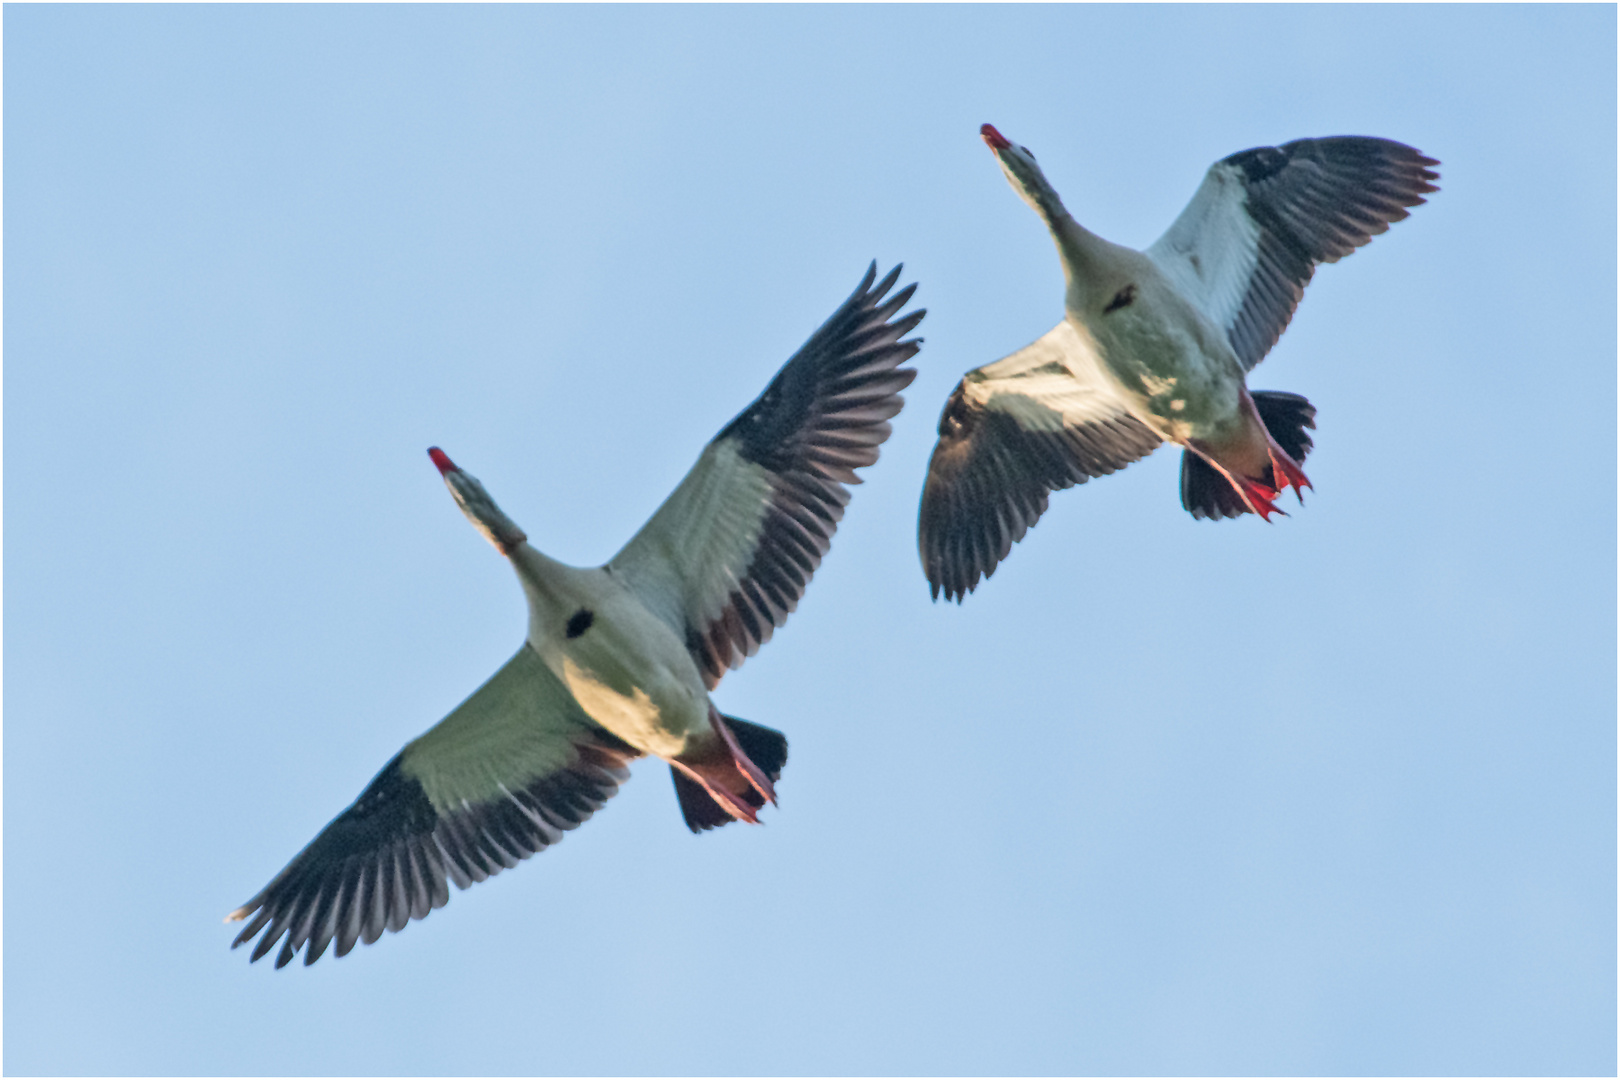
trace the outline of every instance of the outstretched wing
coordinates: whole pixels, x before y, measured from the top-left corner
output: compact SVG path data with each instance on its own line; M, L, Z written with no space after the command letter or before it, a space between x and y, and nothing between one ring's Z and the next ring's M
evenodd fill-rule
M592 815L628 777L627 763L641 753L593 723L527 643L506 665L447 717L396 755L349 808L337 817L258 894L228 917L228 922L252 918L232 944L234 949L264 931L250 958L256 962L286 936L274 966L283 967L306 942L304 964L314 963L335 939L337 956L345 956L358 940L370 945L386 930L395 932L448 902L447 877L463 890L549 846Z
M913 284L884 300L901 272L898 266L874 286L875 262L853 294L782 368L758 399L727 425L703 451L696 465L646 524L608 564L657 615L682 634L709 687L755 652L791 614L829 545L850 496L845 485L861 483L854 470L874 463L903 402L899 394L915 377L915 370L898 367L918 351L921 339L902 340L925 317L923 309L895 318L916 290Z
M1335 262L1409 215L1407 208L1427 201L1422 196L1435 191L1438 174L1427 168L1439 163L1402 143L1371 137L1343 136L1292 141L1279 147L1260 147L1231 155L1211 167L1189 205L1146 252L1198 307L1227 333L1228 340L1246 369L1252 369L1279 339L1319 262Z
M959 601L995 569L1047 508L1049 493L1113 472L1152 451L1161 439L1130 413L1125 402L1102 371L1095 353L1066 318L1039 340L1005 358L966 374L946 403L923 492L919 522L919 549L932 595Z

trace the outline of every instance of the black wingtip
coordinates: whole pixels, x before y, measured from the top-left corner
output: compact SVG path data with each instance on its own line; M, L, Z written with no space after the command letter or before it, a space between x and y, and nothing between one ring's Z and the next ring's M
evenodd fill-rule
M870 262L868 267L855 291L856 296L866 293L871 287L872 283L876 280L877 270L877 263L875 259Z
M996 567L992 565L987 572L980 569L976 563L971 566L955 563L943 558L930 559L925 551L923 557L924 575L929 585L931 602L938 603L942 596L946 603L954 603L961 606L969 594L975 591L979 583L992 575Z
M895 266L872 291L878 296L886 294L898 280L903 270L903 262ZM875 259L868 273L868 281L874 272L877 265Z

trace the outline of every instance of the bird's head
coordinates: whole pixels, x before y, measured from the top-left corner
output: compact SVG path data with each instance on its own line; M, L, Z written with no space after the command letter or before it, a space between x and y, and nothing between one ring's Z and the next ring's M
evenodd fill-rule
M986 123L981 126L980 133L987 146L992 150L1011 186L1045 220L1050 223L1067 214L1060 198L1044 176L1033 155L1027 148L1013 143L1002 135L993 125Z
M516 546L526 541L526 534L502 512L477 479L455 465L441 449L432 446L427 452L440 472L457 504L480 532L504 555L509 555Z

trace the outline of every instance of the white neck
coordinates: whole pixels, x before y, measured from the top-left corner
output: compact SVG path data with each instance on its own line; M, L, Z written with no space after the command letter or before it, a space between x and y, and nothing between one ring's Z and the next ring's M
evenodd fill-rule
M1069 307L1084 307L1107 290L1118 287L1112 283L1120 268L1120 257L1124 250L1104 240L1077 223L1066 209L1060 197L1033 162L1027 163L1022 177L1004 162L1003 167L1017 192L1045 223L1055 243L1066 276Z
M1084 228L1065 212L1055 223L1048 222L1063 267L1071 300L1082 304L1116 288L1115 278L1120 274L1123 250Z
M444 479L458 505L473 524L503 555L510 555L515 548L526 540L526 534L498 507L478 480L461 469L452 469L444 474Z
M529 600L531 616L548 627L561 627L581 606L592 607L599 600L603 585L596 577L602 571L571 566L551 558L524 541L520 541L507 553Z

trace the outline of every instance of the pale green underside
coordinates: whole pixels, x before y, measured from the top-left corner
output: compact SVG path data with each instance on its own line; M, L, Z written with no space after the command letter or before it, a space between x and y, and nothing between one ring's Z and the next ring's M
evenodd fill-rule
M729 439L709 444L692 470L646 524L608 564L627 581L646 606L684 637L688 627L703 628L720 615L755 554L765 510L773 495L768 470L743 458Z
M501 669L439 723L404 748L402 768L421 783L431 803L441 814L466 802L475 804L504 796L501 787L514 791L571 765L578 759L575 744L597 730L567 689L526 643Z

